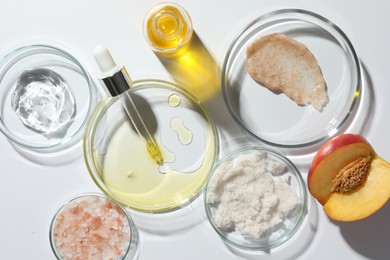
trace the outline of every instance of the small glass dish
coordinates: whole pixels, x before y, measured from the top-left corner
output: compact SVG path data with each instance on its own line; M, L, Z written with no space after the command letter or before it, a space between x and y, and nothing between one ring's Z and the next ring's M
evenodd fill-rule
M191 40L193 33L193 27L191 18L185 8L178 4L174 3L163 2L152 7L145 15L143 23L143 32L145 39L154 52L164 55L176 55L184 52L191 42Z
M91 111L96 101L96 95L95 88L87 71L75 57L63 49L54 46L44 45L30 45L18 48L4 56L0 61L0 130L12 143L25 150L41 153L48 153L62 151L69 148L81 140L84 126ZM59 113L60 109L66 110L58 116L58 121L64 124L54 129L42 129L40 124L54 124L52 115ZM20 114L29 113L30 118L33 113L39 114L34 117L40 122L32 126L24 122ZM16 111L15 105L19 105L19 115ZM14 97L21 97L17 104ZM47 115L48 119L42 119ZM55 92L60 90L65 92ZM32 95L30 100L28 95Z
M213 166L218 149L218 142L216 130L213 122L201 103L188 92L169 82L154 80L135 81L132 87L128 92L142 117L146 126L162 154L164 163L160 166L148 153L146 139L137 133L124 110L122 101L126 93L115 97L107 97L100 102L92 114L85 130L84 141L84 160L91 176L99 188L107 195L124 206L143 212L165 212L175 210L193 201L201 190Z
M246 26L236 37L229 47L224 61L222 73L222 88L225 104L236 122L256 138L266 144L282 148L301 148L316 145L335 135L341 128L345 127L359 98L361 89L361 74L359 60L350 41L340 28L322 16L308 11L295 9L287 9L270 12L259 17ZM252 79L247 72L245 65L247 47L258 38L276 32L281 33L304 44L313 54L319 64L327 86L329 102L320 113L311 106L299 106L284 94L276 95Z
M308 198L305 183L299 171L288 158L276 151L258 146L245 146L237 149L223 157L216 163L210 176L205 186L204 198L207 217L212 226L226 243L235 247L248 250L262 250L267 251L281 245L291 239L300 228L307 213Z
M115 202L108 198L100 194L94 193L87 193L76 196L65 203L56 213L51 223L49 236L52 249L56 259L75 259L76 256L82 259L90 259L94 258L101 259L112 259L125 260L135 259L138 253L139 237L138 231L129 213Z

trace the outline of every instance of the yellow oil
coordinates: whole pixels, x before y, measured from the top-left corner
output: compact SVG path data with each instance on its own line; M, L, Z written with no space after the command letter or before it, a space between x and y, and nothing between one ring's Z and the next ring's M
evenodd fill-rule
M171 94L168 98L168 104L172 107L178 107L181 103L181 99L179 95L175 94Z
M171 127L177 134L177 136L180 142L184 145L188 145L192 142L193 136L192 131L184 125L184 124L181 118L177 117L175 117L171 119Z
M183 47L188 44L192 34L192 25L188 23L182 13L177 7L169 5L165 5L151 14L148 18L146 28L147 32L147 36L153 47L162 51L171 50L175 50L179 48Z
M146 16L144 22L144 34L158 57L162 63L171 75L177 84L191 92L200 102L206 102L214 97L220 90L221 71L217 63L206 47L199 38L193 29L191 19L186 11L171 3L155 6Z
M113 135L107 148L101 171L103 181L113 195L117 199L129 207L145 211L165 211L176 207L187 201L200 190L206 179L214 161L215 147L212 145L208 148L201 166L196 171L189 173L170 170L166 173L160 172L159 167L149 155L145 147L145 140L129 128L131 127L127 124L122 124ZM162 144L158 143L164 158L168 160L172 157ZM214 133L210 127L208 135L211 138L215 138ZM209 140L208 145L214 141Z
M221 72L218 65L213 57L194 32L193 38L191 41L191 45L182 52L177 53L173 56L159 55L159 57L165 67L178 85L184 88L193 94L197 99L203 103L213 99L220 90L221 88Z
M163 163L163 158L160 149L157 144L153 141L151 140L147 140L147 150L152 159L159 165L162 165Z

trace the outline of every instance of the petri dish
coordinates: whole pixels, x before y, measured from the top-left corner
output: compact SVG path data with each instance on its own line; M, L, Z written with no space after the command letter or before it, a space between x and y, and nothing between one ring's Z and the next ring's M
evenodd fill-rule
M329 20L317 14L305 10L293 9L283 9L274 11L261 16L250 23L238 34L229 47L224 61L222 73L222 90L226 106L237 123L257 139L269 145L285 148L299 148L312 146L320 143L335 135L345 126L358 102L361 92L361 74L359 60L351 42L342 30ZM284 34L304 44L313 54L319 64L327 86L329 102L321 112L317 111L311 106L299 106L283 94L277 95L253 80L246 71L245 64L247 47L254 41L262 36L276 32Z
M211 225L218 234L228 245L247 250L260 250L267 251L282 245L291 239L301 227L304 220L307 215L308 199L305 182L296 166L284 155L272 149L255 145L253 146L242 146L220 157L214 168L205 186L204 198L206 214Z
M56 259L72 259L76 258L89 259L104 258L111 259L126 260L137 259L139 244L139 234L137 229L129 212L110 199L98 193L85 193L74 197L61 206L54 216L51 222L49 236L50 244Z
M125 95L103 99L96 107L86 127L84 138L84 159L91 176L99 188L107 195L122 205L143 212L165 212L174 210L184 206L193 201L201 190L212 168L218 149L217 133L213 122L202 104L189 93L177 86L168 82L155 80L136 81L128 92L143 118L147 127L154 138L162 154L164 165L158 165L147 152L145 138L138 134L124 111L121 100Z
M82 140L83 131L89 115L95 104L97 94L89 74L80 62L71 54L65 50L55 46L37 44L20 47L5 55L0 61L0 130L17 148L33 154L47 154L60 152L70 148ZM35 108L23 108L27 111L31 109L30 116L37 111L41 114L34 117L39 121L43 115L58 113L66 101L72 109L68 108L57 120L65 121L66 112L68 117L61 127L48 131L35 128L25 123L15 111L14 101L17 90L23 80L27 81L31 89L26 88L17 93L31 93L35 96L29 102L34 104ZM54 86L56 81L62 81L61 87L65 85L68 92L60 93ZM54 102L55 98L67 96L72 96L68 100L64 98ZM49 117L43 120L47 123L53 118ZM37 90L45 84L46 89Z

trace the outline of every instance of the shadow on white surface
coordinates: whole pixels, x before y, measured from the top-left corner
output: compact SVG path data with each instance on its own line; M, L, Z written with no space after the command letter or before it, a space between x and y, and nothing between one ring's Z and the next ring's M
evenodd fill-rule
M366 258L374 260L382 260L389 259L390 255L390 244L389 242L390 226L389 222L390 218L390 203L388 202L383 208L369 217L360 221L345 223L335 223L339 226L341 235L353 250Z
M160 61L172 78L179 86L184 88L194 95L200 102L205 103L216 95L219 95L221 71L213 56L194 30L194 32L190 44L184 52L180 52L169 55L165 55L160 53L155 53Z
M196 226L200 224L207 219L203 201L203 195L201 192L194 200L173 211L161 213L147 213L131 210L131 215L135 223L139 230L146 233L157 236L162 236L162 237L181 234L189 231Z
M17 153L27 160L33 163L45 166L60 166L69 164L77 162L83 160L82 142L81 139L78 143L69 148L65 150L54 152L43 152L25 149L11 142L12 147L14 148Z
M361 60L362 88L361 92L361 97L359 101L358 108L352 115L353 120L347 129L342 129L345 131L356 133L363 135L367 134L372 123L374 117L376 101L374 89L372 80L369 72L363 62Z

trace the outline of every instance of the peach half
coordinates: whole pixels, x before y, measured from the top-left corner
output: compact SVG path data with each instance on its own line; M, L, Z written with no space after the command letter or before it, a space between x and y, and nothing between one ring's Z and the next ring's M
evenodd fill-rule
M323 206L325 213L332 219L342 221L352 221L362 219L372 214L381 208L390 199L390 163L386 161L376 154L373 148L364 137L354 134L342 134L326 142L318 151L313 160L309 170L307 183L309 191Z

